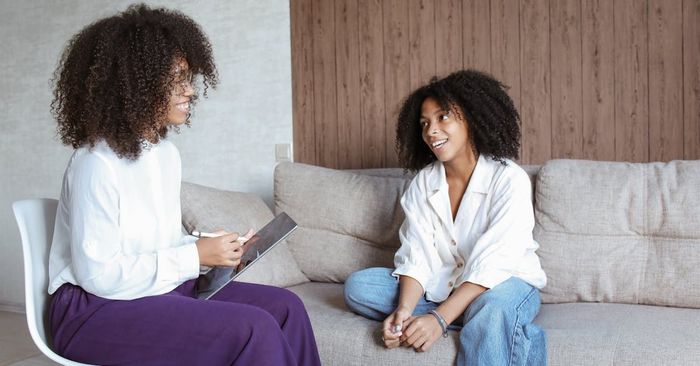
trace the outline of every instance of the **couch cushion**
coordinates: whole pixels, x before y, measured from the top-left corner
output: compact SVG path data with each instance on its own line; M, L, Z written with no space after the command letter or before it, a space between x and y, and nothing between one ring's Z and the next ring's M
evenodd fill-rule
M182 215L183 225L188 233L195 229L203 231L210 231L221 229L232 231L244 232L251 228L260 229L274 217L267 205L256 194L225 191L185 182L183 182L181 195ZM241 281L285 287L308 281L299 268L291 254L286 243L282 242L239 277Z
M388 350L381 343L379 329L381 323L364 318L349 311L343 301L343 285L339 284L312 282L288 288L299 296L304 302L310 317L321 359L322 365L352 365L356 366L373 365L394 365L398 366L413 365L453 365L457 353L458 333L451 330L449 339L439 339L434 345L429 352L419 353L407 348Z
M275 203L277 212L286 211L300 226L288 239L290 248L302 271L310 280L326 282L343 282L353 271L376 266L393 267L393 256L399 245L398 230L404 218L400 205L400 198L410 181L403 177L366 175L294 163L281 163L275 169Z
M700 228L697 221L700 216L700 161L682 161L643 164L565 160L554 160L545 164L539 173L536 188L535 211L536 217L535 238L541 245L538 252L544 269L548 276L548 285L543 290L543 302L594 301L696 307L700 307Z
M547 333L548 351L548 362L549 366L592 365L610 366L615 365L700 365L700 344L697 340L696 329L700 328L700 310L638 305L580 303L576 304L544 304L535 322L543 327ZM330 365L446 365L453 364L458 350L458 332L451 331L448 340L439 339L427 353L418 353L406 348L386 350L379 341L379 322L366 319L349 311L343 302L343 285L311 282L289 288L303 300L309 313L323 364Z

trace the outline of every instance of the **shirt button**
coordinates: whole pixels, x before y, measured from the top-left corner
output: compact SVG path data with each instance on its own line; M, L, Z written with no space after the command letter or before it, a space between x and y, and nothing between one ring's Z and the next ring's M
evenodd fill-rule
M448 287L453 287L453 283L451 280L448 284Z
M464 264L462 263L458 263L457 266L458 268L462 268Z
M451 242L452 245L456 245L457 244L455 240L453 238Z

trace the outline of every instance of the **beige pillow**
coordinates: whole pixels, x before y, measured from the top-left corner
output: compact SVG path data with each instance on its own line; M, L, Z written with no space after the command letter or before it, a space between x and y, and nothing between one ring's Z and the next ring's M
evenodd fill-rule
M539 255L549 283L541 292L544 303L584 301L700 307L700 195L700 161L681 161L642 164L572 160L553 160L544 165L539 173L536 187L535 212L536 217L535 238L540 244Z
M400 206L400 199L410 180L397 171L385 172L369 172L380 176L373 176L294 163L280 163L275 170L275 203L277 212L286 211L301 227L288 238L290 249L304 274L312 281L333 282L344 282L348 275L355 271L374 266L393 267L393 256L399 245L398 230L404 219L403 211ZM402 177L381 176L385 173Z
M220 190L190 183L182 182L181 198L183 227L189 232L195 229L203 231L210 231L218 229L240 232L244 232L251 228L260 229L274 217L267 205L257 196L253 194ZM286 287L309 281L301 271L290 252L286 242L282 242L273 249L240 276L238 280L246 282Z

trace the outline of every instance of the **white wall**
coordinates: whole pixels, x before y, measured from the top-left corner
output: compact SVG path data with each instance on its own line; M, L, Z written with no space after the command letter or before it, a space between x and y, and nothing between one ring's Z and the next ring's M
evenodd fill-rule
M291 71L289 8L288 0L218 0L196 1L147 1L150 5L163 6L180 10L198 22L211 39L220 78L218 90L210 91L208 99L201 98L192 117L192 128L183 128L180 135L171 134L171 138L180 149L183 163L183 180L225 189L258 193L270 204L272 196L272 175L275 163L274 145L292 142ZM97 19L123 10L132 2L107 0L18 1L0 0L0 124L2 128L0 135L0 266L0 308L20 309L24 302L21 245L11 208L12 201L32 197L58 197L63 171L71 150L61 145L55 134L55 124L49 110L51 95L50 80L61 51L69 38L84 26Z

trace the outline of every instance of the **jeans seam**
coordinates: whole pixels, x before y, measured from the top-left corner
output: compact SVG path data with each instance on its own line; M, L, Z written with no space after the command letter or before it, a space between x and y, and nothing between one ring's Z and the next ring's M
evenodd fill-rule
M516 316L515 325L512 332L512 339L510 352L508 364L509 366L513 365L513 361L515 353L515 345L517 333L520 326L520 315L522 306L530 300L532 296L537 290L534 288L532 288L526 297L516 307Z

